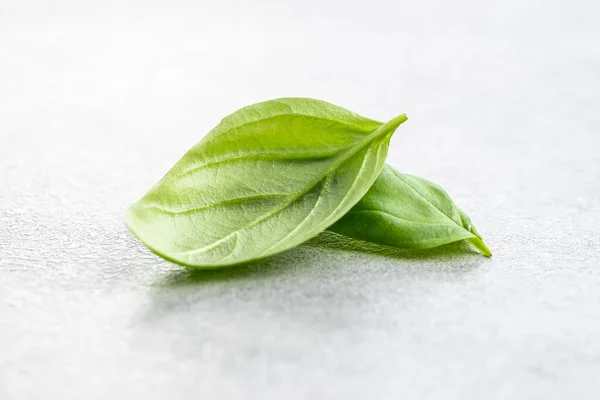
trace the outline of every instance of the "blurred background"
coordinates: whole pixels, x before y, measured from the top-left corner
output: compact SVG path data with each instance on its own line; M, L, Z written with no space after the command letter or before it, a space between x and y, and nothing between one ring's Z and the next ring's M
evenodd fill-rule
M599 3L591 0L423 1L52 1L0 1L0 399L191 398L276 398L553 399L598 398L600 365L600 273L597 267L600 181L600 52ZM381 121L404 112L410 117L393 138L388 162L403 172L418 174L442 185L473 220L494 252L492 261L464 252L441 251L406 260L306 246L240 271L193 276L151 254L126 231L122 213L227 114L250 103L286 96L319 98Z

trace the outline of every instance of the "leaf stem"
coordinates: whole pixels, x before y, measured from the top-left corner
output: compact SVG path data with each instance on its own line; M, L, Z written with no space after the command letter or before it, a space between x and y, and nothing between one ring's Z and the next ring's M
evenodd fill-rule
M378 130L385 130L390 131L393 133L398 127L400 125L408 119L406 115L407 114L402 114L393 118L387 122L382 125Z

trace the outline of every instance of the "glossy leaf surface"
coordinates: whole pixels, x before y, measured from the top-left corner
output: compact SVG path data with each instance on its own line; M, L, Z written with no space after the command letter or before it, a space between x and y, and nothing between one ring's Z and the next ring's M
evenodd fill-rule
M467 215L454 204L447 192L437 185L419 177L402 174L386 164L378 178L364 197L341 219L328 229L336 233L379 244L408 249L427 249L466 239L485 256L492 255Z

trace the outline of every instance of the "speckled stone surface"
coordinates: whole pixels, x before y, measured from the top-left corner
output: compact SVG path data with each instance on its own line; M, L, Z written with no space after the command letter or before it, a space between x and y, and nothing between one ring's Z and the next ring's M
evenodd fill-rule
M600 8L594 1L414 2L380 1L226 2L103 2L93 6L78 2L1 2L0 11L0 399L411 399L600 399L600 112L600 29L596 19ZM192 274L153 255L129 234L121 221L125 209L225 115L246 104L282 96L308 96L324 99L381 120L405 111L410 117L394 137L388 161L400 170L423 176L444 186L479 228L495 255L489 260L459 245L423 253L366 253L343 244L313 242L254 265L230 270Z

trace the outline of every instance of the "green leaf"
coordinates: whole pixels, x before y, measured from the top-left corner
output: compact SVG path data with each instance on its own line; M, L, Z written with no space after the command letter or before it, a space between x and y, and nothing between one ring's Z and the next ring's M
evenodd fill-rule
M485 256L492 255L467 215L454 204L447 192L437 185L421 178L400 173L386 164L378 178L363 198L342 218L328 229L338 234L384 245L407 249L427 249L466 239Z
M126 223L130 230L154 252L172 261L191 267L216 267L232 265L265 257L291 248L313 237L339 219L359 201L378 176L384 164L391 135L407 116L401 115L384 124L365 118L332 104L312 99L284 98L256 104L243 108L228 116L191 150L139 201L130 208L126 215Z

